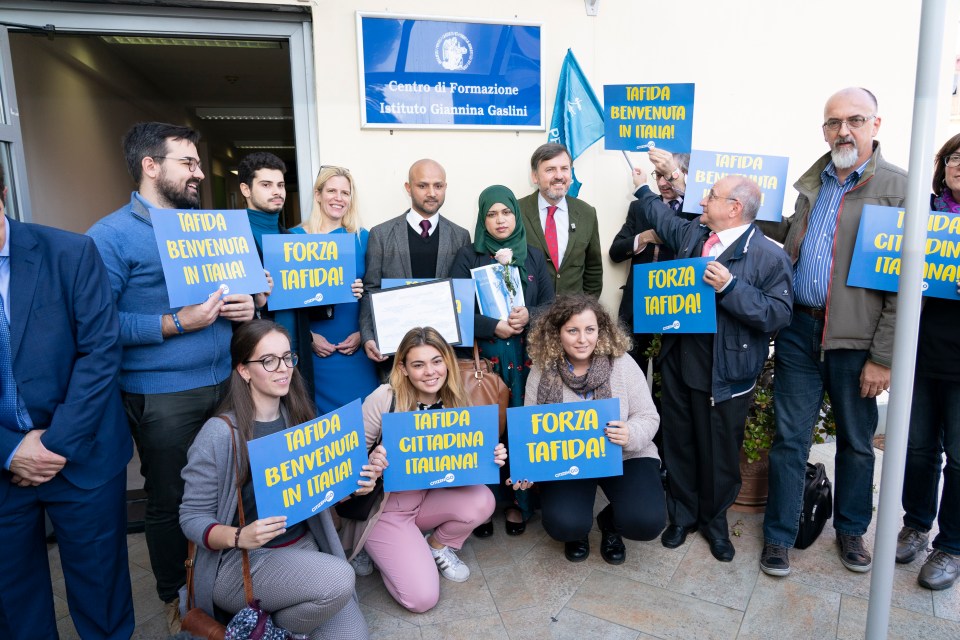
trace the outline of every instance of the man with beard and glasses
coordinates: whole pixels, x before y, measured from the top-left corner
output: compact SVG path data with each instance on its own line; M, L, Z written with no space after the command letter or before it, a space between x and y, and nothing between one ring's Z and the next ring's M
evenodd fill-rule
M902 207L906 190L906 172L884 160L875 138L881 123L874 94L863 88L846 88L831 96L825 105L822 132L831 152L820 158L794 185L799 192L794 215L774 226L773 237L784 240L784 248L794 264L794 312L791 324L776 336L774 391L776 431L770 455L770 488L764 523L765 543L759 566L767 575L784 576L791 570L787 550L795 545L800 518L806 463L825 391L829 395L837 426L835 494L833 517L841 563L852 572L869 572L873 561L862 540L872 518L872 489L874 465L873 437L878 423L877 396L889 386L897 297L894 293L846 286L847 279L863 207L867 204Z
M249 321L254 315L254 299L249 295L223 295L220 289L213 291L206 302L175 309L169 306L167 289L148 208L193 209L200 207L199 185L203 177L196 145L200 133L186 127L162 123L138 123L127 132L122 141L129 172L137 186L128 204L94 224L87 234L92 237L104 261L119 314L123 354L119 377L124 406L139 454L147 499L145 519L146 540L159 596L164 603L170 633L179 631L178 590L185 581L186 540L179 526L179 508L184 486L180 473L186 462L187 451L199 429L214 411L223 396L230 373L231 322Z
M366 270L363 279L364 291L371 293L379 291L383 278L400 278L422 280L449 277L454 258L461 247L471 243L468 231L440 215L439 211L444 203L447 184L445 171L439 163L430 159L420 159L410 167L405 188L411 199L411 206L404 214L375 226L370 230L366 258ZM369 294L361 297L360 324L361 338L367 357L376 362L385 362L388 358L380 353L376 340Z
M531 177L538 190L518 201L528 235L528 243L542 250L547 257L547 266L557 295L565 294L584 293L599 297L602 290L603 268L596 209L583 201L567 195L571 181L572 161L566 146L556 143L547 143L537 148L531 158Z

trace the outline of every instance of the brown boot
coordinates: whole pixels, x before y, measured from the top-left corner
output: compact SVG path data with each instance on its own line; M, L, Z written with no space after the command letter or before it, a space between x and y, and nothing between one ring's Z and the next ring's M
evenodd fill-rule
M181 630L181 619L179 606L180 602L179 597L171 602L164 604L164 611L170 635L177 635Z

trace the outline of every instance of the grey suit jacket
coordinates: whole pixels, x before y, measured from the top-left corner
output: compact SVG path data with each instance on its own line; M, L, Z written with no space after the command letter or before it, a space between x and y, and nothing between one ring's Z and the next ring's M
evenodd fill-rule
M370 339L376 340L369 294L380 291L382 278L412 278L412 271L407 229L406 212L399 216L373 227L369 235L366 257L366 271L363 279L365 295L361 298L360 317L361 345ZM455 255L461 247L470 243L470 235L467 230L440 215L436 233L440 234L435 278L448 278Z

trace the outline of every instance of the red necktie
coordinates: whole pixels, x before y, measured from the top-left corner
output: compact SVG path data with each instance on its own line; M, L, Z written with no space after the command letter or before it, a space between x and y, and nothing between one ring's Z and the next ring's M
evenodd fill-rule
M717 233L712 233L707 239L704 244L701 256L704 257L710 257L711 248L716 245L719 241L719 237Z
M559 271L560 265L557 232L554 215L558 207L554 205L547 206L547 213L546 226L544 232L545 239L550 258L554 265L556 270Z
M424 239L430 238L429 237L430 222L427 220L421 220L419 224L422 230L420 235Z

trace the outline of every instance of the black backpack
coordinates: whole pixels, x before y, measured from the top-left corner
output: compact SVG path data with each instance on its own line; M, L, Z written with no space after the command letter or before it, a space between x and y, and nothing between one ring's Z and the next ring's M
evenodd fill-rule
M807 462L804 484L803 502L795 548L804 549L810 546L819 536L822 531L827 520L832 517L832 486L822 463L811 464Z

